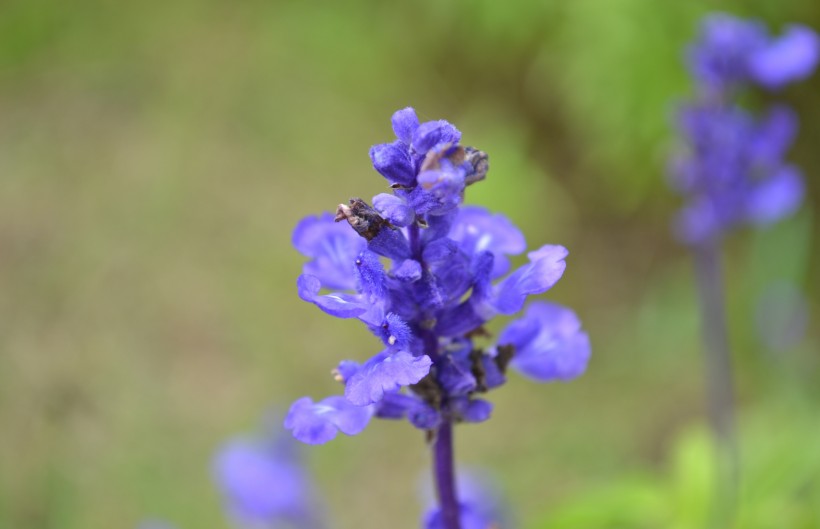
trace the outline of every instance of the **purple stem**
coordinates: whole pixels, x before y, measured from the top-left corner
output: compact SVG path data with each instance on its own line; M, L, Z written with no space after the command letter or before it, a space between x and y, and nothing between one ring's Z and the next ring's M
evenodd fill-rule
M705 349L705 360L707 403L710 424L715 436L718 449L718 503L715 516L719 518L730 516L733 508L738 472L738 462L734 410L734 389L731 358L727 329L720 249L716 241L696 247L694 251L696 273L701 307L702 331Z
M453 426L451 422L446 421L441 424L437 432L433 449L434 453L434 473L438 500L444 529L460 529L460 513L455 484L452 430Z

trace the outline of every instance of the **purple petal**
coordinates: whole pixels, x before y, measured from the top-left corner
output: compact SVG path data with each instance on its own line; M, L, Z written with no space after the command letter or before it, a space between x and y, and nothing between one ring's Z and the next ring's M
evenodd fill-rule
M355 261L355 272L357 279L357 289L363 294L367 295L370 301L375 302L383 299L386 295L385 275L383 267L378 257L375 253L366 250L360 253Z
M769 167L780 164L785 153L792 143L796 135L797 129L797 118L794 111L783 105L777 105L771 109L761 122L752 141L751 154L757 163Z
M760 23L744 20L725 14L715 14L705 18L701 25L699 38L689 51L688 62L695 78L709 88L720 90L731 84L746 81L748 74L748 59L752 52L765 46L767 38L765 29Z
M386 228L382 228L375 237L368 242L368 249L380 255L396 260L403 260L410 257L410 250L409 245L403 233L399 229Z
M451 124L444 120L424 122L414 131L411 143L412 148L419 154L424 154L433 149L447 143L455 144L459 142L462 134Z
M477 423L485 421L490 418L493 406L490 402L482 399L473 399L466 397L459 397L451 401L451 407L453 411L459 419L465 422Z
M820 39L816 33L808 27L796 25L788 28L785 34L751 56L749 66L752 77L763 86L773 89L779 88L793 81L801 80L810 76L816 67L820 53Z
M291 452L278 450L274 443L264 443L247 439L238 438L231 441L220 450L215 459L213 468L216 481L227 501L229 510L236 519L251 524L268 524L284 519L288 519L309 521L310 515L309 505L314 502L305 471Z
M391 183L399 184L406 187L410 187L415 185L415 170L406 145L399 141L388 144L379 144L371 147L369 154L374 168Z
M411 203L418 213L430 213L434 215L440 215L455 208L462 202L465 185L465 170L459 166L454 166L443 160L440 169L434 169L423 171L417 176L417 181L422 191L420 195L411 198Z
M401 419L406 417L416 428L425 430L434 429L439 423L441 419L440 413L418 397L417 397L394 392L390 393L385 393L382 399L377 405L377 416L381 418L392 419Z
M428 374L432 362L428 356L420 356L416 357L409 353L403 351L388 356L381 360L365 366L347 382L345 389L345 395L351 403L362 406L380 401L385 393L397 390L402 386L416 383Z
M394 133L399 140L409 145L416 130L419 126L419 121L413 107L408 107L401 110L396 111L392 116L391 120Z
M373 197L373 206L379 213L384 218L390 221L393 225L403 227L412 224L415 220L415 215L413 209L409 207L404 199L395 195L383 193Z
M794 166L784 166L774 175L758 184L752 191L748 198L747 207L747 214L750 221L755 224L762 225L769 225L782 219L794 213L801 205L805 192L805 185L801 173Z
M538 250L529 253L530 264L521 267L493 288L494 298L491 303L495 310L503 314L513 314L522 308L527 296L546 292L560 279L566 267L565 258L569 253L563 246L553 245L546 245Z
M385 345L394 351L401 350L407 350L415 338L409 326L401 317L393 312L386 314L380 325L374 329L374 333L381 339Z
M324 295L319 295L322 285L317 277L305 274L301 274L297 280L298 295L303 300L317 305L320 309L329 314L341 318L351 318L361 316L367 312L371 305L363 300L359 296L340 293L335 293Z
M459 396L466 395L476 389L477 382L475 377L472 373L470 362L468 358L458 358L453 355L449 355L440 363L437 380L448 396Z
M422 268L420 262L410 259L406 259L399 266L393 269L392 273L394 277L404 282L414 282L419 280L422 276Z
M727 227L710 201L702 199L693 201L681 210L675 218L673 229L677 239L686 244L694 245L720 236L721 232Z
M315 404L309 397L304 397L294 402L289 411L284 422L284 427L292 431L294 437L300 441L309 444L322 444L334 438L339 430L346 435L355 435L361 432L367 425L373 412L372 406L356 406L343 397L337 396L331 396Z
M345 225L334 222L333 217L330 213L324 213L320 216L309 216L301 220L294 229L292 236L292 243L297 250L304 255L313 259L304 265L303 273L315 276L328 288L337 289L355 289L355 279L353 273L353 263L356 256L365 246L365 242Z
M522 233L504 216L500 214L492 214L483 208L472 206L465 206L460 209L452 228L449 237L459 243L462 250L468 255L473 255L483 251L491 251L495 258L493 271L491 277L495 279L506 273L509 268L509 262L505 255L517 255L526 250L526 242Z
M511 365L523 374L538 381L545 382L556 380L570 380L580 375L585 371L590 355L590 345L588 335L581 330L581 324L574 312L557 304L542 302L535 302L528 307L525 317L514 321L500 334L498 343L504 345L511 344L516 348Z

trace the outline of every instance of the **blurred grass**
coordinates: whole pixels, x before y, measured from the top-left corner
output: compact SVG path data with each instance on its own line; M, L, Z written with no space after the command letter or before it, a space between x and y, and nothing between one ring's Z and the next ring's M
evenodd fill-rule
M674 202L662 179L670 103L688 93L679 56L700 12L729 2L653 3L646 0L441 3L428 0L412 4L181 1L143 3L6 1L0 12L0 528L128 527L146 516L164 517L187 529L226 527L209 475L209 457L222 438L252 426L263 410L305 394L319 396L338 390L327 373L341 356L363 357L376 348L374 339L356 325L326 317L296 298L294 285L302 260L289 245L290 229L303 215L328 209L351 195L371 196L385 189L367 159L367 147L390 137L389 114L412 103L423 118L445 117L460 126L466 141L491 153L492 172L466 199L505 213L521 226L531 244L562 243L571 249L567 275L549 296L578 310L594 342L591 371L576 383L543 387L518 379L497 393L493 423L458 429L459 460L493 468L522 522L536 520L545 509L637 471L652 472L665 458L680 430L702 414L698 331L687 255L669 240L667 226ZM742 406L755 409L766 399L761 389L790 387L808 407L817 406L818 278L817 181L820 156L810 139L820 137L817 78L786 93L803 115L803 133L794 157L807 170L811 199L802 215L766 233L741 235L728 247L727 270ZM417 527L416 477L429 465L420 434L405 424L377 423L361 436L311 450L313 465L338 527ZM774 275L806 285L813 308L809 339L773 368L751 340L753 298ZM818 8L806 0L743 2L743 12L820 25ZM779 426L778 414L763 407L761 422Z

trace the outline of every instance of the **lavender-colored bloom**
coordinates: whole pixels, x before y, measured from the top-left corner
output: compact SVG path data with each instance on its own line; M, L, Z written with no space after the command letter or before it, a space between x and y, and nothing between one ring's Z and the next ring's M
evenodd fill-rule
M792 110L780 105L759 116L739 106L736 95L741 88L756 84L772 89L807 77L816 67L820 46L820 41L814 31L801 26L791 26L781 38L772 39L760 23L715 14L703 22L700 38L689 51L689 64L697 84L697 98L678 112L677 124L687 145L685 152L671 160L670 173L672 187L689 199L675 221L675 232L684 243L699 245L719 239L726 231L741 225L768 225L792 214L802 202L804 191L803 177L798 169L786 163L785 154L794 139L798 121Z
M321 526L320 516L321 506L298 452L299 446L292 439L268 432L263 435L252 437L237 437L230 440L218 451L213 463L213 471L216 482L224 498L227 513L237 526L245 528L287 526L296 529L314 529Z
M358 197L339 207L335 218L328 214L303 220L294 231L294 245L310 259L297 283L299 296L335 317L360 319L386 348L362 365L352 361L340 364L336 377L345 384L345 400L335 396L316 404L306 398L295 402L285 423L299 440L318 444L333 438L339 430L348 434L358 433L373 415L386 418L408 418L417 425L437 424L442 415L456 421L479 422L489 417L491 405L475 396L503 384L510 354L498 358L495 347L474 351L470 334L481 330L483 324L497 315L511 315L521 310L529 296L548 291L564 273L567 249L550 244L528 254L530 262L509 273L509 256L524 252L527 245L521 232L505 217L475 206L459 208L467 186L485 178L489 166L484 152L459 145L460 131L444 120L420 123L410 108L395 112L392 122L397 141L374 146L370 153L375 169L388 179L395 193L374 196L373 208ZM589 355L589 344L577 321L560 310L544 311L536 307L527 321L544 332L534 343L523 342L510 330L499 344L521 357L512 363L526 375L539 380L567 379L582 373ZM373 407L356 415L355 407Z
M436 474L442 508L428 517L428 527L457 527L460 515L463 529L486 527L489 520L481 504L457 499L453 490L452 433L454 423L479 423L490 419L492 404L480 396L504 384L509 365L537 381L568 380L582 374L590 354L588 339L573 312L557 306L534 304L523 319L512 323L496 344L481 348L472 341L475 336L486 335L483 325L498 315L513 315L523 309L528 297L549 291L564 274L568 252L563 246L546 245L527 254L529 262L510 272L509 256L524 253L527 245L521 232L507 218L478 207L462 207L467 187L485 179L489 169L488 156L480 150L460 145L461 133L445 120L420 123L414 111L408 107L393 114L392 124L397 140L371 147L370 157L376 171L385 177L394 194L376 194L371 205L358 197L338 206L335 217L327 214L301 221L294 234L294 245L311 260L297 281L298 295L333 316L360 320L382 343L382 350L362 363L355 359L342 361L335 370L336 379L344 385L344 396L330 397L316 404L306 396L293 404L284 424L298 440L313 444L325 443L340 431L351 436L361 431L373 416L386 419L406 419L417 428L426 430L434 445ZM324 235L327 245L315 242Z

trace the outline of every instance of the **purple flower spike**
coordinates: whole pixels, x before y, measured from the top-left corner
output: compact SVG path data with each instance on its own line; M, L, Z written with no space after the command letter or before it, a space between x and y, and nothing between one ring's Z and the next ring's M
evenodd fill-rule
M541 382L560 380L567 381L577 377L585 371L590 355L590 345L588 335L581 330L581 325L576 315L570 310L559 305L545 302L535 302L528 308L525 317L511 322L499 336L499 344L515 346L515 353L511 365L524 375Z
M814 31L804 26L790 26L784 35L767 46L752 54L750 58L750 72L755 81L768 88L777 89L791 82L802 80L810 76L817 65L820 54L820 39Z
M340 396L331 396L315 404L309 397L304 397L293 403L284 421L284 427L292 431L294 437L307 444L322 444L336 437L338 430L347 435L358 435L367 425L373 412L372 408L368 406L357 406Z
M729 230L744 224L769 225L794 212L802 203L805 187L800 172L786 163L784 158L795 137L798 121L793 111L780 104L759 115L740 106L738 96L741 90L756 83L772 89L808 77L814 69L820 57L820 38L811 30L802 26L791 26L781 38L771 38L760 23L738 19L725 15L717 15L704 20L700 40L693 46L691 67L698 86L697 99L680 110L678 124L686 144L684 151L673 156L670 165L672 187L689 199L675 221L675 232L682 242L692 245L714 244Z
M402 419L423 430L432 447L441 506L428 517L428 526L452 529L461 522L461 529L485 529L500 521L480 503L457 497L454 486L452 442L455 423L480 423L491 418L492 404L482 395L504 384L511 361L529 376L545 380L571 378L581 373L589 355L589 344L576 319L539 317L539 304L524 318L528 323L513 323L505 335L511 342L485 348L474 338L488 335L484 325L499 314L512 315L523 308L528 296L546 292L563 276L568 252L563 246L547 245L528 254L529 263L509 273L511 257L527 250L522 232L505 217L478 207L462 207L468 189L488 178L489 158L484 151L460 144L461 133L446 120L420 123L412 107L395 112L391 122L397 141L375 145L370 152L374 167L390 182L393 193L376 194L371 206L358 197L338 205L333 227L328 216L322 218L329 248L323 247L321 236L305 237L308 225L299 227L293 239L303 253L314 259L297 283L300 298L339 318L359 319L382 342L385 349L362 364L354 360L339 362L333 377L344 385L344 397L331 397L316 404L307 397L294 402L285 423L297 439L310 444L325 443L341 432L352 435L362 430L372 415L386 419ZM747 145L753 128L740 118L737 137L728 135L733 144ZM693 129L709 129L714 121L694 110L687 117ZM772 120L766 132L773 138L787 136L785 122ZM778 156L776 140L765 142L769 153L758 161L759 166ZM695 185L698 166L690 163L690 180ZM355 344L340 344L340 350L356 350ZM348 230L345 240L336 236L339 228ZM524 326L532 335L528 338L515 328Z

